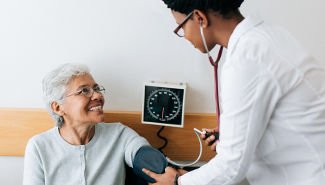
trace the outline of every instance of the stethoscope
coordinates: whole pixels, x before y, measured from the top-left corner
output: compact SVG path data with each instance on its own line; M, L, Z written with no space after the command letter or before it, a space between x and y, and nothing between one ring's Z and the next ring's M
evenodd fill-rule
M220 123L220 112L219 103L218 86L218 64L221 58L223 50L223 46L220 46L218 54L216 61L213 61L213 60L209 52L204 35L203 30L203 25L202 27L203 21L204 20L200 17L199 16L200 26L200 31L204 47L207 53L210 64L214 67L215 86L215 91L216 107L216 111L218 118L218 132L219 134ZM219 136L218 134L218 138L215 139L219 140Z
M218 129L218 133L212 135L216 136L215 137L215 140L219 140L219 136L220 118L219 102L218 95L218 78L217 74L218 70L218 64L221 58L223 49L223 45L222 47L221 45L218 54L218 56L215 62L213 60L211 56L207 47L206 41L204 36L202 24L203 24L203 19L201 18L199 18L200 24L200 30L204 46L206 51L208 55L209 60L211 64L214 68L215 80L215 88L216 108L216 112L218 116L218 123L217 121ZM201 132L195 128L194 129L196 135L197 135L200 145L200 151L199 155L195 161L189 164L181 164L174 161L173 161L167 157L166 158L168 162L172 164L180 167L191 166L198 162L201 157L202 153L202 143L198 134L198 133L202 134L202 132Z

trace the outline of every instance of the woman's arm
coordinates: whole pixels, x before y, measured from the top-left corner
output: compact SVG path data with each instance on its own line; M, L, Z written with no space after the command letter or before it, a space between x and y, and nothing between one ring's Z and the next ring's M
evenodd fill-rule
M124 126L123 131L122 129L121 137L123 137L124 142L124 148L125 154L124 152L125 161L128 166L133 167L133 161L136 154L139 149L143 146L150 146L150 145L147 140L143 137L139 136L135 131L128 127Z
M25 152L24 165L23 184L24 185L45 185L44 178L44 174L40 157L36 146L32 138L28 143Z

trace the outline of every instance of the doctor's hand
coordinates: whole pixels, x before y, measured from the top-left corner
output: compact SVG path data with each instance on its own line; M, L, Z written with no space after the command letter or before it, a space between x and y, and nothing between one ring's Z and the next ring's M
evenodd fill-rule
M215 136L213 134L218 132L218 129L217 128L213 128L207 129L208 128L204 128L201 130L206 131L206 133L211 135L210 137L206 138L207 137L203 134L200 135L200 136L204 141L205 139L205 143L212 151L216 151L216 146L219 142L219 140L215 141L213 140L215 140Z
M171 167L167 167L166 169L165 167L165 173L163 174L157 174L147 169L143 168L142 171L146 174L152 178L156 180L156 184L155 182L154 185L174 185L174 183L176 175L177 173L180 177L181 174L175 169Z

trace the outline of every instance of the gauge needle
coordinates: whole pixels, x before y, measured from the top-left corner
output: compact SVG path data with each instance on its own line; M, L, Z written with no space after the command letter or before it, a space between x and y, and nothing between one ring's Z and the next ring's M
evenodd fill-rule
M164 108L163 106L162 113L162 120L163 118L164 112Z

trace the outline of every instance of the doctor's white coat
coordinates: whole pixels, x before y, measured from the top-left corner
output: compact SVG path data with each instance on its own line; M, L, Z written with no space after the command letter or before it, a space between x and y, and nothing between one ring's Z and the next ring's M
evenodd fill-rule
M221 114L220 119L220 142L217 147L217 155L205 165L198 169L181 176L180 180L182 185L221 185L236 184L246 177L251 185L325 185L325 72L310 54L288 33L279 27L267 24L256 18L248 17L237 26L231 36L228 46L226 59L219 72Z

